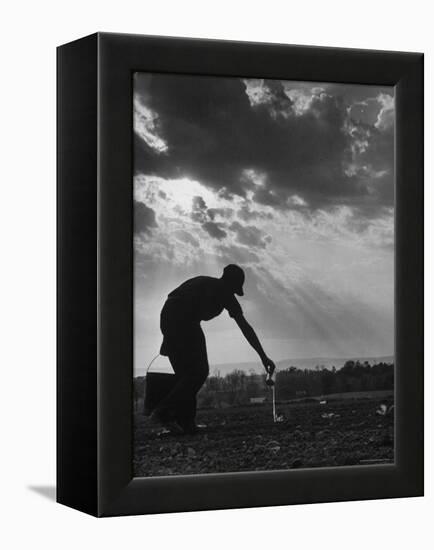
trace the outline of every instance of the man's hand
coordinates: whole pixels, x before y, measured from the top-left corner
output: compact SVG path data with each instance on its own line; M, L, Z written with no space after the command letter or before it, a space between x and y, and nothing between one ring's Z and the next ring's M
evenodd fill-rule
M268 374L272 375L274 371L276 368L274 363L271 359L266 356L261 360L265 369Z

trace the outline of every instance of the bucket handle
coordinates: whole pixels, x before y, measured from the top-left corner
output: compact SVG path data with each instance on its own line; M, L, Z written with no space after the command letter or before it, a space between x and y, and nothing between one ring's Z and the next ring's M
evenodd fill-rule
M158 353L158 354L154 356L152 360L150 362L146 369L146 373L147 375L151 367L154 362L160 355L160 353Z

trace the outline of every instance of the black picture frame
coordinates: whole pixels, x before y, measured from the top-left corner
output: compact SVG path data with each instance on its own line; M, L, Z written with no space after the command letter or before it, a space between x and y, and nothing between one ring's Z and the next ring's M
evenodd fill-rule
M96 516L107 516L418 496L423 495L423 54L391 52L98 33L57 48L58 138L58 333L57 390L57 501ZM396 460L393 465L358 466L298 470L142 478L132 478L133 271L132 158L132 73L136 71L273 78L288 80L393 85L396 91Z

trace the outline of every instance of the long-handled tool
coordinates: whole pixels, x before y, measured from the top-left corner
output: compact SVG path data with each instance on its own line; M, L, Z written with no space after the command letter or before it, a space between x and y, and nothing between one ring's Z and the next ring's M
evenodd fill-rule
M276 413L275 396L275 379L276 381L275 372L275 367L270 367L270 368L267 373L266 379L266 383L270 388L272 392L272 406L273 418L273 422L278 422L278 418Z

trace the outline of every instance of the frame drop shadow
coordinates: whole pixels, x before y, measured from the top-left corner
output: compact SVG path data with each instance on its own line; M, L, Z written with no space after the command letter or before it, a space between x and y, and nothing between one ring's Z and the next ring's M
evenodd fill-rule
M56 487L54 486L28 486L27 488L31 491L32 491L54 502L56 501Z

